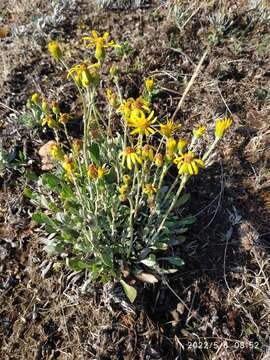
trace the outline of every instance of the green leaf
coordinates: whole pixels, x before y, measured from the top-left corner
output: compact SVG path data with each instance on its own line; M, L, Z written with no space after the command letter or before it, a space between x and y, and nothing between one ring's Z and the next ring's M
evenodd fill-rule
M30 198L31 200L33 193L30 188L26 186L23 191L23 195L26 197Z
M92 266L91 264L85 261L74 258L73 259L69 258L66 258L66 263L68 267L75 271L80 271L89 268L93 267Z
M156 242L152 247L151 245L151 249L158 250L166 251L168 248L168 244L163 242Z
M120 280L120 282L126 295L132 304L134 302L137 296L137 290L133 287L127 284L124 280Z
M177 208L182 206L187 202L189 201L191 196L189 196L191 195L187 193L183 195L177 200L175 205L174 208Z
M113 267L113 255L111 251L107 249L106 248L105 252L102 253L101 256L102 261L105 265L109 267Z
M32 171L28 170L26 170L24 174L26 178L27 178L32 181L36 181L38 180L38 176Z
M164 260L175 266L181 266L185 265L185 263L183 259L178 257L162 257L157 260Z
M174 246L181 245L186 239L186 237L184 236L180 236L175 239L170 240L169 243L170 246Z
M37 222L38 223L44 224L48 225L51 229L53 229L57 231L59 230L59 228L56 222L55 222L46 215L42 213L36 213L32 215L32 220Z
M195 223L197 219L196 218L195 216L189 216L187 217L182 219L178 221L178 224L185 225L187 225Z
M57 191L61 190L61 181L58 177L54 175L49 173L46 173L42 175L42 181L43 185L47 185L51 190Z
M140 261L140 262L149 267L154 267L156 264L156 259L154 255L150 255L149 257Z
M94 162L96 166L99 166L100 152L98 144L94 143L90 146L90 149L89 149L92 161Z

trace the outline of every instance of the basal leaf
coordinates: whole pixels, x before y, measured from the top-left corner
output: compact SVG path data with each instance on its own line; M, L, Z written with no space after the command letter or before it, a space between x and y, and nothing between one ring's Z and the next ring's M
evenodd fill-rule
M120 282L123 288L126 295L132 304L134 302L137 296L137 290L133 287L126 283L124 280L120 280Z

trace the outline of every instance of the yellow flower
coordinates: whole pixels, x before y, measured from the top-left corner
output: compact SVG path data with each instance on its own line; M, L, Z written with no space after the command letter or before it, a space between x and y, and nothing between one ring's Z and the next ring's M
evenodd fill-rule
M150 104L147 100L140 96L136 100L133 98L127 98L129 99L123 101L121 105L118 107L117 112L119 112L123 114L124 118L128 121L131 116L139 116L143 112L149 113L151 111L150 108Z
M117 108L118 106L118 101L117 96L112 90L108 88L108 89L105 90L105 94L108 101L108 102L112 108Z
M39 95L38 93L34 93L31 98L32 102L36 105L38 105L40 96Z
M157 117L153 118L154 114L154 111L151 112L147 118L143 111L140 111L135 115L131 113L130 119L128 121L128 125L131 127L136 128L130 132L131 135L137 134L149 136L155 134L155 130L150 126L156 122Z
M51 156L53 159L62 161L64 157L64 155L61 149L61 146L58 144L57 143L53 143L50 147L50 152Z
M166 149L168 152L175 153L177 149L177 141L173 138L168 138L167 141L166 145Z
M118 190L121 195L127 194L126 193L128 189L128 186L126 185L122 185L121 188L120 186Z
M82 140L78 139L73 139L72 142L72 148L75 155L78 156L81 150L82 146Z
M156 194L157 189L155 185L153 184L145 184L145 185L143 189L143 193L147 194L147 196L152 196L155 192Z
M87 87L91 85L95 85L98 81L99 77L98 71L96 71L100 68L100 64L96 63L92 64L83 63L81 64L76 65L70 69L67 75L67 79L71 76L72 76L77 85L80 86Z
M172 137L176 132L178 128L182 127L181 126L180 124L176 124L171 120L167 120L167 123L165 124L159 124L160 128L159 133L160 131L160 134L168 138Z
M96 47L95 54L96 59L100 62L104 61L105 55L105 48L114 47L121 47L121 46L117 44L112 40L110 41L108 40L110 35L107 31L102 36L98 36L98 34L96 30L91 31L92 35L93 36L87 36L83 37L83 40L85 40L89 42L86 46L86 47L90 47L94 46Z
M126 202L127 200L127 198L125 194L120 194L119 196L119 200L122 202Z
M97 176L100 180L102 178L109 173L109 169L107 169L105 163L102 167L98 167L97 170Z
M215 133L215 137L219 139L222 138L227 128L229 128L232 124L232 119L226 118L222 118L224 119L218 119L216 122Z
M50 128L57 128L57 126L58 126L56 121L50 116L49 115L45 115L45 116L42 121L42 126L43 126L47 125Z
M154 82L153 78L148 78L146 79L145 80L145 86L148 92L148 93L152 93L154 86Z
M71 116L69 114L65 113L61 113L58 121L60 121L58 122L64 125L65 124L67 124L67 123L71 118Z
M130 116L132 108L132 104L134 101L133 97L128 99L123 101L119 107L118 106L117 112L119 112L123 115L126 120L128 120Z
M51 41L48 45L48 49L51 55L55 60L59 61L61 59L62 55L62 51L57 41Z
M180 154L182 154L183 153L187 145L187 141L184 139L180 139L178 140L177 149Z
M166 157L168 160L172 160L177 149L177 141L173 138L169 138L167 139L166 148Z
M141 155L143 160L148 160L153 161L154 157L154 150L156 150L153 146L146 144L142 147L141 151Z
M205 133L206 129L207 128L203 125L198 125L194 130L193 128L193 133L194 137L198 139L199 138Z
M76 165L71 156L65 155L64 158L64 160L62 164L64 170L65 170L67 178L71 181L74 175L75 177Z
M91 178L92 178L96 179L98 176L98 169L95 164L93 164L93 163L89 165L88 168L87 175Z
M130 171L132 169L133 165L140 164L142 163L142 159L138 156L134 148L128 147L127 147L120 153L119 157L123 159L123 165L124 165L126 161L127 167Z
M154 161L156 166L158 167L162 167L163 165L163 155L161 153L157 153L155 156Z
M131 177L129 175L125 174L124 176L123 174L123 180L124 184L128 185L131 181Z
M150 112L150 102L142 97L142 95L135 100L133 98L133 101L131 105L132 110L143 110L147 112Z
M177 164L177 167L179 171L179 174L196 175L197 175L199 171L199 167L205 167L205 166L204 162L200 159L195 158L195 156L193 152L189 151L188 153L183 154L179 157L174 160L174 163Z

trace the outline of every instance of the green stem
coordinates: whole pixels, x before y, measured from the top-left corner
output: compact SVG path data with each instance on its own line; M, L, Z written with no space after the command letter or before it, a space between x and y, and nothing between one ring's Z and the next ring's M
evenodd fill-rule
M156 232L152 239L152 243L153 243L155 239L156 239L163 227L165 222L167 219L170 213L173 209L184 187L189 177L188 175L184 175L181 182L175 197L169 208L167 210Z
M205 163L207 161L210 155L215 148L220 139L218 138L216 138L213 143L208 150L204 155L202 159Z
M134 208L133 203L130 197L127 199L129 200L130 208L129 225L130 231L129 236L130 234L130 239L128 251L127 256L129 258L131 254L132 250L134 234L133 219Z

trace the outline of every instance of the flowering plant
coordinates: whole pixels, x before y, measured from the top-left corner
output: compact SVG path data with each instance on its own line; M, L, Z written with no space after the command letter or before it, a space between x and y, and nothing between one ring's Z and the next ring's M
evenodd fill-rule
M208 165L211 154L231 123L231 119L220 119L216 122L215 139L203 156L199 157L196 153L197 146L206 130L204 125L197 126L193 131L190 141L179 136L180 124L171 119L162 121L152 108L152 97L155 87L154 78L145 79L143 94L137 98L123 99L119 83L119 72L116 66L111 66L110 74L104 75L102 71L108 48L120 47L110 37L107 33L100 37L96 31L92 31L92 35L83 39L88 42L86 46L95 48L94 55L97 61L93 64L85 62L69 68L64 60L64 54L57 42L49 43L49 50L53 58L62 64L67 71L67 78L73 81L81 99L83 110L83 135L81 139L71 138L67 127L72 118L70 114L63 113L57 103L50 105L36 93L30 100L33 108L38 112L42 125L54 129L55 141L51 143L50 151L55 167L53 172L46 172L39 178L36 190L27 189L27 193L41 210L32 216L35 221L44 224L46 232L51 234L47 242L47 249L60 255L69 267L76 271L86 269L92 281L96 280L106 282L115 279L120 281L129 299L134 302L137 290L128 284L127 277L132 276L149 283L157 282L161 275L175 271L183 262L177 251L178 245L184 241L188 225L196 221L193 216L183 217L181 208L189 199L189 195L183 192L187 181ZM114 88L102 89L100 79L109 79ZM100 108L100 96L104 96L107 101L106 107ZM173 182L169 176L173 169L177 170Z

